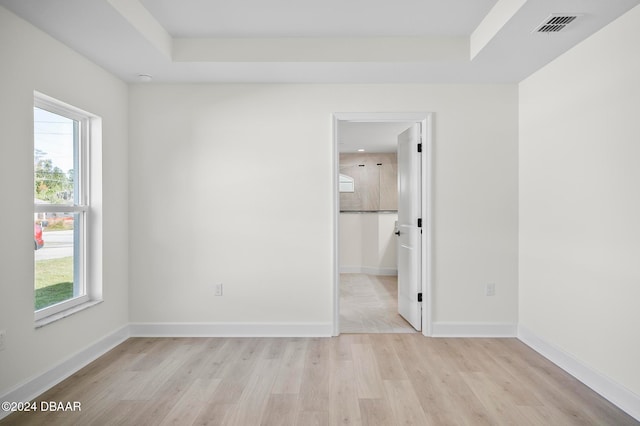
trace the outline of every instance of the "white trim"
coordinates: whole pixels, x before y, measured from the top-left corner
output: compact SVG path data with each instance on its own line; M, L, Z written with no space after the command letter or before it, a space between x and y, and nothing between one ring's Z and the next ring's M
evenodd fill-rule
M69 357L57 365L17 386L0 397L1 402L7 401L24 402L32 400L53 387L120 344L129 338L129 326L124 326L88 346L84 349ZM0 419L12 413L0 410Z
M361 266L340 266L340 273L351 273L372 275L391 276L397 276L397 272L398 272L396 268L381 268Z
M422 334L426 336L432 336L433 295L431 265L432 267L432 254L431 250L432 242L432 155L433 133L433 113L407 112L369 113L337 112L333 115L333 196L334 204L333 208L334 220L333 263L334 281L333 336L339 335L339 276L340 272L339 257L339 172L338 121L365 122L412 122L421 123L422 132L421 141L423 145L422 166L422 203L423 229L421 266L422 270L422 293L427 303L423 303L422 316Z
M367 122L377 123L382 122L420 122L433 113L409 112L337 112L333 114L335 121Z
M84 303L74 306L51 315L46 316L43 318L35 321L35 328L37 329L53 323L67 317L83 311L94 306L99 304L103 302L102 300L89 300Z
M433 323L432 334L433 337L472 337L511 338L517 336L517 324L513 323L499 323L477 322L470 323L458 322L438 322Z
M86 212L89 211L89 206L85 205L77 206L79 205L70 205L66 204L62 205L52 204L34 204L34 212L38 213L41 212L72 213Z
M332 333L332 323L326 323L131 323L130 328L130 337L137 337L330 337Z
M625 387L585 364L570 354L559 348L545 341L523 326L518 326L517 338L525 344L555 364L631 416L640 422L640 397Z
M434 295L432 283L432 260L433 256L432 247L432 241L433 237L432 230L432 212L433 200L432 195L433 191L432 182L433 167L432 160L433 130L433 113L428 113L422 123L421 128L422 158L421 170L422 204L423 234L421 251L422 253L422 290L423 294L422 319L422 334L425 336L433 336L433 313Z
M332 208L333 214L333 300L333 325L332 336L339 336L340 332L339 327L340 298L339 287L340 278L339 263L339 226L340 204L339 181L339 161L338 134L338 122L343 115L334 114L332 118L333 142L332 140L333 160L333 204Z
M62 115L73 120L82 121L87 119L98 118L98 116L75 106L47 95L38 91L34 91L34 99L37 100L34 106L59 115Z

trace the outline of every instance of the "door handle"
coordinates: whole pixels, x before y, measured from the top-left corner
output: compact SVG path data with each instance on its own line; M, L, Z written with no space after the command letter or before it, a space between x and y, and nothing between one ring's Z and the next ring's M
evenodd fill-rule
M400 231L399 230L395 232L396 233L394 234L399 236L400 235Z

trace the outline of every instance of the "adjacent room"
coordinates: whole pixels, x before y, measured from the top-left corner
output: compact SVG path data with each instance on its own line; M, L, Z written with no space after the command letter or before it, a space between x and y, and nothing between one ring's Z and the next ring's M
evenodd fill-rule
M0 247L0 424L207 424L238 425L431 424L632 425L640 423L640 272L639 121L640 85L640 0L473 0L327 1L66 0L0 0L0 186L3 230Z
M398 267L399 263L397 246L400 233L398 222L398 137L415 123L409 122L352 121L340 120L337 126L337 140L339 156L339 239L338 244L340 277L338 281L339 293L339 329L341 333L402 333L418 331L400 313L398 303Z

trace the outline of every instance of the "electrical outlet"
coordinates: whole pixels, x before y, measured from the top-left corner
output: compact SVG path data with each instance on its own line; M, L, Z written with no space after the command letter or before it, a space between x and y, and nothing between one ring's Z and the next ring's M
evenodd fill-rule
M215 296L222 296L223 294L223 284L221 283L217 283L215 287Z
M485 295L488 296L495 296L495 285L494 283L490 283L486 285L485 291Z
M0 351L5 349L6 330L0 330Z

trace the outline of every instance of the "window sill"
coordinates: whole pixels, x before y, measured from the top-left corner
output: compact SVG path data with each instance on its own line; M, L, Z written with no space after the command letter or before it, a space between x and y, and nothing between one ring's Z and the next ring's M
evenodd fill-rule
M56 313L41 319L35 321L35 328L37 329L72 315L82 311L99 304L103 302L102 300L91 300L81 304L68 309L61 312Z

